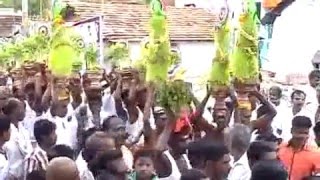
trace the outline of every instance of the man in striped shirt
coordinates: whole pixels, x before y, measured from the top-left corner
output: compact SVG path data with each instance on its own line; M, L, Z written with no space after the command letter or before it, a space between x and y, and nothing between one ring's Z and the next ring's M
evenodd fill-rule
M55 130L56 130L56 125L52 122L48 120L43 119L36 122L35 121L34 128L34 135L37 142L37 145L31 154L26 157L25 162L25 174L26 176L33 171L36 170L40 171L45 170L49 162L48 161L47 153L52 146L55 145L57 137Z

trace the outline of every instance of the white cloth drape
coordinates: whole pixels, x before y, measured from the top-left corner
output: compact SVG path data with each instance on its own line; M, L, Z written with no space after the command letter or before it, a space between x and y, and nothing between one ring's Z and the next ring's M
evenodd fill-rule
M263 69L276 73L276 78L279 80L284 80L285 76L289 74L297 74L306 75L313 69L311 61L316 51L320 49L320 20L319 22L320 14L320 0L297 0L293 4L283 11L281 16L276 19L273 30L273 34L268 55L268 62L265 63Z

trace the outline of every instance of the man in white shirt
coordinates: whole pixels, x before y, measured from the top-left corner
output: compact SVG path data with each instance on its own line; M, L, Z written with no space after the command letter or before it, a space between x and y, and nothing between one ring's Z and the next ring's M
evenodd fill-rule
M3 116L1 116L0 119L0 179L4 179L6 178L5 174L6 175L5 171L8 165L8 163L7 159L6 154L2 148L2 147L5 143L5 142L9 141L10 137L10 121L7 117Z
M320 82L320 70L314 70L310 72L308 77L309 79L309 84L307 85L301 85L294 88L297 89L301 90L306 93L305 108L311 113L310 117L312 121L313 124L318 121L319 121L320 118L319 113L320 115L319 102L319 94L320 90L319 86Z
M273 119L271 126L275 135L280 136L282 132L282 120L283 122L286 116L288 114L286 113L288 108L285 103L285 102L281 100L282 95L282 91L280 87L278 86L272 86L269 90L269 99L270 101L274 106L277 112L276 116Z
M319 106L319 102L317 92L319 91L320 77L320 70L315 70L311 71L308 78L309 78L309 86L307 86L307 89L306 94L308 95L306 101L306 103L309 109L315 114L317 111ZM318 120L318 118L316 118L315 121L316 123Z
M47 154L52 146L56 143L57 137L55 130L56 130L56 124L48 120L43 119L38 121L34 124L34 132L35 138L37 141L37 145L36 147L31 154L29 154L25 160L25 176L27 177L28 174L36 170L42 171L46 170L46 168L49 162Z
M68 108L69 100L70 99L66 99L64 100L60 100L52 103L51 107L50 108L50 114L48 118L48 119L56 124L56 128L57 140L56 144L64 144L69 146L73 149L76 150L77 148L78 140L77 138L78 122L75 116L71 115L69 114L71 114Z
M286 110L286 115L285 119L283 119L281 123L282 131L281 136L284 141L287 141L291 139L292 135L291 134L292 122L293 117L298 116L306 116L310 118L310 119L314 119L315 116L314 115L312 111L307 107L305 103L306 101L306 93L300 90L294 90L291 95L292 107L289 107L287 111ZM314 137L312 132L310 131L311 138L312 137ZM314 125L314 121L312 121L313 127Z
M111 136L115 139L117 148L121 149L121 152L122 150L124 160L128 168L131 169L133 168L133 155L131 151L125 146L126 139L128 138L128 135L125 129L126 128L125 123L123 120L118 117L114 116L113 116L104 120L103 124L102 125L102 130Z
M110 136L104 132L100 131L96 131L85 140L85 146L84 148L76 160L76 162L81 180L94 180L93 173L89 170L88 163L93 163L91 162L96 160L94 159L100 155L98 154L108 150L113 150L116 148L115 144L115 140Z
M25 106L23 102L15 98L10 98L6 103L3 108L3 113L10 119L11 125L11 136L9 141L4 144L4 149L8 158L8 167L6 172L10 178L15 178L19 179L23 178L24 172L24 160L27 154L31 153L32 147L30 137L30 133L23 127L22 122L25 117Z
M248 158L246 152L250 144L251 135L250 128L242 124L235 124L233 128L232 128L230 132L231 140L231 154L234 158L234 162L231 169L229 173L228 180L250 180L251 173L249 165Z

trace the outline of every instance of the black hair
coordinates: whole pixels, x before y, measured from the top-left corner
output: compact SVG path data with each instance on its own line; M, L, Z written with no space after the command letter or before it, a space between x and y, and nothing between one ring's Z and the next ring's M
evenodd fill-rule
M195 141L189 144L187 148L188 149L188 153L199 156L199 158L202 157L205 159L203 160L219 161L224 155L229 153L229 151L227 147L224 144L210 141L208 138L204 138L197 141Z
M156 151L152 149L141 149L137 151L134 154L134 163L136 162L138 158L143 157L148 157L154 162L156 154Z
M188 169L190 170L183 171L181 176L180 179L181 180L200 180L208 177L204 174L204 173L197 169Z
M300 90L294 90L291 94L291 101L293 99L295 94L299 95L303 94L306 99L306 93L304 91Z
M314 132L316 135L320 134L320 122L317 122L314 128L313 127Z
M260 73L259 72L258 78L261 83L263 80L262 74Z
M3 133L8 132L10 128L10 124L11 124L10 120L7 116L3 115L0 115L0 135L3 135Z
M50 134L56 130L56 124L46 119L42 119L40 120L35 122L34 127L34 134L35 138L38 143L41 143L42 139L42 136L50 136Z
M106 163L111 162L114 160L116 160L123 157L122 151L120 149L117 149L113 150L109 150L104 152L96 158L89 162L88 165L89 170L92 172L95 177L98 175L101 170L105 170L109 168L107 166L106 168Z
M36 170L32 171L33 172L27 174L26 180L45 180L46 178L45 174L46 172L42 170Z
M311 119L309 117L303 116L295 116L292 121L292 127L295 128L295 127L298 128L311 128L312 124Z
M226 102L225 103L225 104L228 110L229 109L233 109L234 107L234 102L232 101L228 101Z
M247 151L247 153L248 159L252 159L258 161L263 160L263 155L264 157L265 153L274 152L274 148L273 150L266 142L262 141L255 141L251 143Z
M81 142L79 142L80 147L83 148L85 147L85 143L88 138L97 131L99 130L99 128L93 127L91 128L90 128L85 131L81 134Z
M114 150L109 150L104 152L99 158L101 162L106 163L104 162L109 162L123 157L122 151L120 149L116 149Z
M18 108L20 101L18 99L14 98L9 98L11 99L8 99L2 108L2 112L6 115L11 115L14 111L17 107Z
M281 142L281 138L279 138L272 133L264 133L259 135L258 135L256 139L256 141L263 141L270 142L279 143Z
M114 176L107 172L103 171L101 171L101 173L100 171L96 177L96 180L107 180L115 178L114 177Z
M123 91L122 89L121 97L122 99L126 99L129 95L129 89L124 89Z
M106 138L115 139L106 133L102 131L97 131L88 137L85 143L85 148L84 148L82 153L84 160L88 162L94 159L98 150L98 148L96 144L95 146L92 142L95 142L95 145L98 141L99 142L100 137L101 138Z
M279 160L266 160L264 161L260 161L255 164L252 169L252 171L251 180L287 180L288 178L288 174L286 170Z
M278 86L273 86L268 90L271 91L269 90L274 90L279 98L280 97L282 96L282 89Z
M28 92L36 90L35 89L35 84L33 83L27 83L24 88L24 92Z
M108 117L103 120L102 126L102 130L104 131L109 130L110 126L110 123L111 119L116 118L118 117L116 115L112 115Z
M75 154L74 150L70 147L66 145L60 144L61 145L57 145L53 146L50 150L50 153L48 153L48 160L50 161L55 158L58 157L67 157L74 160L74 156Z
M320 79L320 70L316 69L316 70L311 71L309 74L308 78L311 79L315 77L319 77Z

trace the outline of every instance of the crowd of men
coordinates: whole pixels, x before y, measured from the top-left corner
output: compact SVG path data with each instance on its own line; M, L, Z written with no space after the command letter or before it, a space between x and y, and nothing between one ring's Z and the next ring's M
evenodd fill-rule
M110 82L103 85L102 93L100 99L91 100L84 98L82 88L70 88L70 97L60 97L56 100L51 99L50 89L39 94L38 89L41 79L37 78L33 86L24 87L22 93L12 94L2 87L0 103L1 108L0 123L0 180L136 180L208 180L291 180L318 179L317 175L320 171L320 129L318 103L317 87L320 83L320 70L313 70L309 76L309 90L296 89L291 93L291 102L285 102L282 98L282 89L277 86L272 86L267 97L259 93L259 88L249 93L249 98L251 106L247 113L237 105L236 92L230 87L230 97L225 100L226 108L224 113L214 107L210 99L212 94L209 90L206 96L200 103L190 92L193 102L181 108L179 112L174 112L159 106L154 99L154 84L142 84L137 78L130 81L128 86L124 86L123 80L119 74Z

